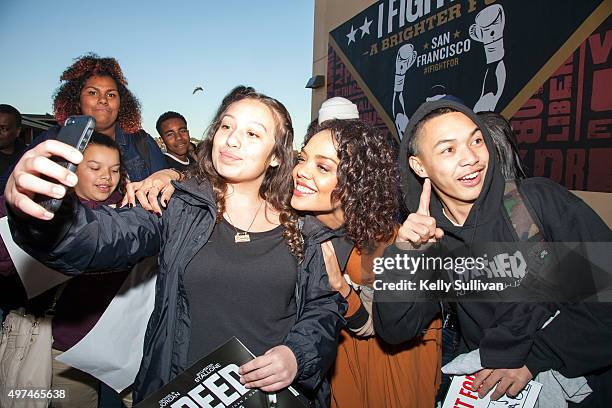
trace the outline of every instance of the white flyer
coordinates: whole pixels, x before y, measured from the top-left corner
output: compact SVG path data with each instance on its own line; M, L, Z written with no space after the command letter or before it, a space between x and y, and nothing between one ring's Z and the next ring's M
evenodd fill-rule
M143 354L144 337L149 319L154 307L156 280L158 270L157 257L153 256L145 259L136 265L129 274L118 293L113 299L95 326L84 338L71 348L57 357L57 360L88 373L97 378L118 392L122 391L133 383L138 372Z
M477 392L470 390L476 376L472 375L460 375L454 376L443 404L441 408L511 408L533 408L537 400L543 384L531 380L520 393L514 398L504 395L496 401L492 401L490 397L494 390L494 387L484 398L480 399Z
M7 216L0 218L0 234L21 280L26 292L28 300L70 279L70 277L47 267L21 249L13 240L8 223Z

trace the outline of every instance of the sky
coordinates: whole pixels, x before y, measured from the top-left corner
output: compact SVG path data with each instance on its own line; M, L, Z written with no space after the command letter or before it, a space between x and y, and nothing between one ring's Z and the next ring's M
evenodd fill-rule
M314 0L265 0L259 1L237 0L177 0L173 1L147 0L107 0L101 3L78 0L0 0L0 103L10 103L23 113L52 113L52 95L60 84L59 76L77 57L92 51L102 57L113 57L118 60L128 81L128 87L138 98L142 106L143 128L156 138L155 123L159 115L168 110L178 111L186 117L192 138L200 138L224 95L236 85L245 84L280 100L291 113L296 136L295 147L299 147L310 119L311 91L304 87L312 72L312 59ZM203 87L204 92L191 93L197 85Z

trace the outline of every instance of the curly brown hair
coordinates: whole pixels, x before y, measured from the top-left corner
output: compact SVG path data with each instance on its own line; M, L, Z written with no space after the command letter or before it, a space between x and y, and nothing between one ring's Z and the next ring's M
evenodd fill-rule
M267 106L272 112L276 122L275 137L275 144L271 154L277 158L280 164L276 167L268 166L259 190L259 196L266 201L276 210L280 212L279 219L284 229L283 236L293 255L301 262L303 258L303 241L301 232L299 228L297 215L290 205L293 185L292 177L293 161L293 130L291 118L284 105L277 100L256 91L253 87L237 86L225 97L217 110L213 120L207 129L205 138L197 147L197 164L187 173L187 177L194 177L199 181L210 180L215 193L217 209L217 222L221 222L225 211L225 195L227 191L227 183L218 173L213 165L212 158L213 139L229 106L233 103L246 99L252 99L260 102Z
M377 242L386 242L393 236L396 223L395 219L398 209L398 196L396 192L399 177L394 152L383 134L360 119L345 120L333 119L311 127L305 137L304 146L317 133L326 130L331 132L339 161L337 172L338 183L331 196L332 201L339 200L344 214L344 225L347 237L353 242L359 251L372 250Z
M117 121L124 132L129 133L136 133L141 127L141 110L139 101L127 88L127 82L117 60L109 57L102 58L93 53L89 53L80 57L62 73L60 80L64 81L55 92L53 98L53 104L56 121L62 125L68 116L80 114L80 93L86 81L93 76L111 77L116 83L120 99L120 106Z

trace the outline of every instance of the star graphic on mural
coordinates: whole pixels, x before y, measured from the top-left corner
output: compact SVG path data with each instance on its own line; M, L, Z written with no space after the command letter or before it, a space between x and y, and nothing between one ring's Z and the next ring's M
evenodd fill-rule
M461 31L457 30L453 33L454 38L456 39L460 37L460 35Z
M429 43L427 42L425 43L424 43L423 47L424 49L428 49L429 47Z
M348 46L351 42L355 42L355 36L357 32L351 24L351 29L350 33L346 35L348 38Z
M362 31L361 36L362 39L367 33L369 36L370 32L370 25L372 24L373 20L368 21L368 19L366 15L363 25L358 28Z

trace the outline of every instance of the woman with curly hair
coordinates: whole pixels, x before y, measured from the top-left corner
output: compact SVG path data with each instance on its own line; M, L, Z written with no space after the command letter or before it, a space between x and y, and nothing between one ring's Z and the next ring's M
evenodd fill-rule
M110 137L118 144L130 181L141 181L151 174L167 167L163 154L154 139L141 128L141 118L140 103L127 87L128 83L117 60L113 58L102 58L91 52L78 58L59 76L62 83L56 91L53 98L53 104L56 121L61 126L68 117L74 115L92 115L96 120L95 130ZM56 139L60 126L55 126L38 136L29 149L48 139ZM10 167L4 176L0 188L4 189L5 181L12 170Z
M397 345L387 344L375 335L371 317L372 285L373 279L372 266L373 258L382 255L383 249L393 241L397 227L396 219L398 207L396 188L398 181L395 155L382 134L359 119L331 119L310 127L293 173L294 189L291 204L295 209L313 214L325 226L342 231L349 248L339 240L324 242L323 247L331 287L339 292L349 304L346 314L347 329L341 333L337 359L331 379L332 395L332 407L432 407L440 377L440 348L441 344L440 321L436 319L424 335L408 343Z
M174 184L176 191L161 217L138 207L115 210L90 210L68 200L54 217L32 200L35 193L58 197L64 196L52 191L73 185L75 176L46 158L51 154L79 163L80 155L73 149L56 141L48 141L23 155L7 185L7 202L22 218L17 222L11 213L15 240L34 256L53 268L72 276L93 269L115 269L134 264L144 257L159 253L160 269L157 280L155 306L146 331L142 362L134 384L134 401L138 402L157 390L233 336L238 337L257 357L240 368L241 380L246 387L275 392L295 382L320 406L327 406L329 398L326 374L334 359L345 303L337 293L329 289L320 243L334 236L330 231L313 228L303 241L296 215L290 207L293 133L291 118L281 102L241 85L234 89L222 102L198 151L196 168L183 182ZM43 180L39 175L51 177L57 184ZM48 221L28 222L28 216ZM35 239L43 233L47 239Z

